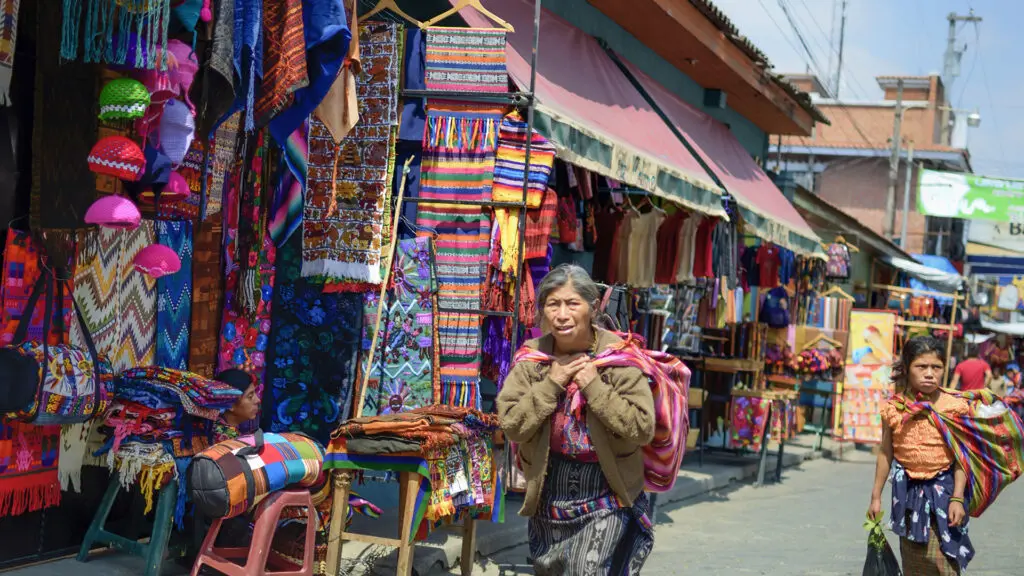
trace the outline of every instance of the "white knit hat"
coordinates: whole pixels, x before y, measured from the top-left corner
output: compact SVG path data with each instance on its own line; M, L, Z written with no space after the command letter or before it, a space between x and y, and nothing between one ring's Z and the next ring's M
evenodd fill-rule
M171 161L172 165L177 166L181 164L194 138L195 121L192 112L184 102L176 99L171 99L166 102L161 118L159 133L159 147Z

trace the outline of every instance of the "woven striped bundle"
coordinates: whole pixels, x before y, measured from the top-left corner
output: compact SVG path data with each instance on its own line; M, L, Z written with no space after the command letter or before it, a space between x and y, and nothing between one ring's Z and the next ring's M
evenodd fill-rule
M489 92L502 93L508 91L508 79L505 54L506 31L498 29L485 29L432 27L426 31L425 79L427 89L450 92Z
M308 488L315 485L322 476L325 450L317 441L298 433L265 433L259 431L254 435L248 435L214 445L196 456L189 468L188 477L192 499L203 513L214 518L222 517L231 518L244 513L273 492L290 487Z
M905 419L923 412L938 429L951 449L959 465L968 472L969 514L978 518L995 500L1001 491L1020 476L1024 467L1024 424L1019 416L1011 409L1000 409L999 398L987 389L966 392L944 389L945 393L965 399L970 407L969 414L959 416L938 412L930 402L906 403L904 398L898 396L894 398L897 407L906 412Z
M492 191L492 199L497 202L522 202L526 144L527 124L516 110L502 120L499 131ZM531 144L527 204L528 208L539 208L550 177L556 152L555 146L534 130Z
M689 427L687 400L691 372L679 359L660 351L646 350L642 338L633 334L620 334L625 340L609 346L595 357L594 364L597 369L609 367L636 367L648 377L653 395L655 412L655 434L651 442L643 448L645 484L645 490L649 492L667 492L673 488L684 455ZM554 361L552 357L535 349L523 347L516 354L514 363L522 361L548 364ZM577 390L578 398L566 398L566 403L583 406L584 397Z

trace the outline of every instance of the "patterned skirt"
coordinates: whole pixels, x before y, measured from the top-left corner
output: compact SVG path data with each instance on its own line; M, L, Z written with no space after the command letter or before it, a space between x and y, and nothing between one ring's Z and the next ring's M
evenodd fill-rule
M609 486L599 464L562 459L552 454L537 513L529 520L529 540L530 552L538 575L634 576L639 574L653 546L653 532L650 520L650 503L647 493L642 493L631 507L624 507Z
M961 573L974 556L974 550L968 535L968 521L958 528L948 524L948 510L954 487L953 469L947 470L928 480L911 479L900 462L894 461L890 475L892 486L892 513L889 526L899 538L904 574L916 576L953 576Z

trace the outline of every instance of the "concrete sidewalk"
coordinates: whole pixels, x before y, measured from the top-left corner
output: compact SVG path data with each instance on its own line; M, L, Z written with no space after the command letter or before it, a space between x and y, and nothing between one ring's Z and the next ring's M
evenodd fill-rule
M657 496L657 507L685 501L732 484L755 480L758 469L758 460L755 454L736 455L718 451L705 454L703 467L699 465L697 453L687 455L673 490ZM96 552L90 562L83 564L67 559L14 570L8 573L19 576L125 576L141 574L142 560L114 553ZM417 545L414 560L414 571L419 576L445 574L458 565L462 541L457 529L437 530L427 541ZM526 520L516 513L521 503L521 496L509 495L505 524L478 523L478 555L485 558L503 550L519 546L527 542ZM397 552L387 547L348 542L343 547L344 566L347 574L395 574ZM391 538L398 534L396 496L378 498L376 493L397 492L395 485L368 485L357 489L361 494L377 503L386 511L379 520L356 517L352 531ZM812 450L817 436L802 435L785 444L782 467L796 466L807 460L822 458L838 458L841 451L856 449L849 443L842 445L826 437L821 451ZM769 451L766 483L773 482L778 445L771 444ZM186 570L170 562L164 567L163 576L187 574ZM386 500L395 499L395 506Z

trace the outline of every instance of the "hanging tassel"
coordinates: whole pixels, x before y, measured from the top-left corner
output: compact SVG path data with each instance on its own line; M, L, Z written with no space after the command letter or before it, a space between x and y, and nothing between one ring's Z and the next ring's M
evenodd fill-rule
M60 55L63 60L74 60L78 54L80 23L82 15L82 9L81 0L63 0L63 13L61 40L61 48Z
M204 0L202 8L200 13L200 17L203 22L210 22L212 19L212 15L211 4L210 0Z
M255 316L257 312L260 299L260 290L257 270L253 268L247 268L241 272L240 287L240 304L249 317Z

